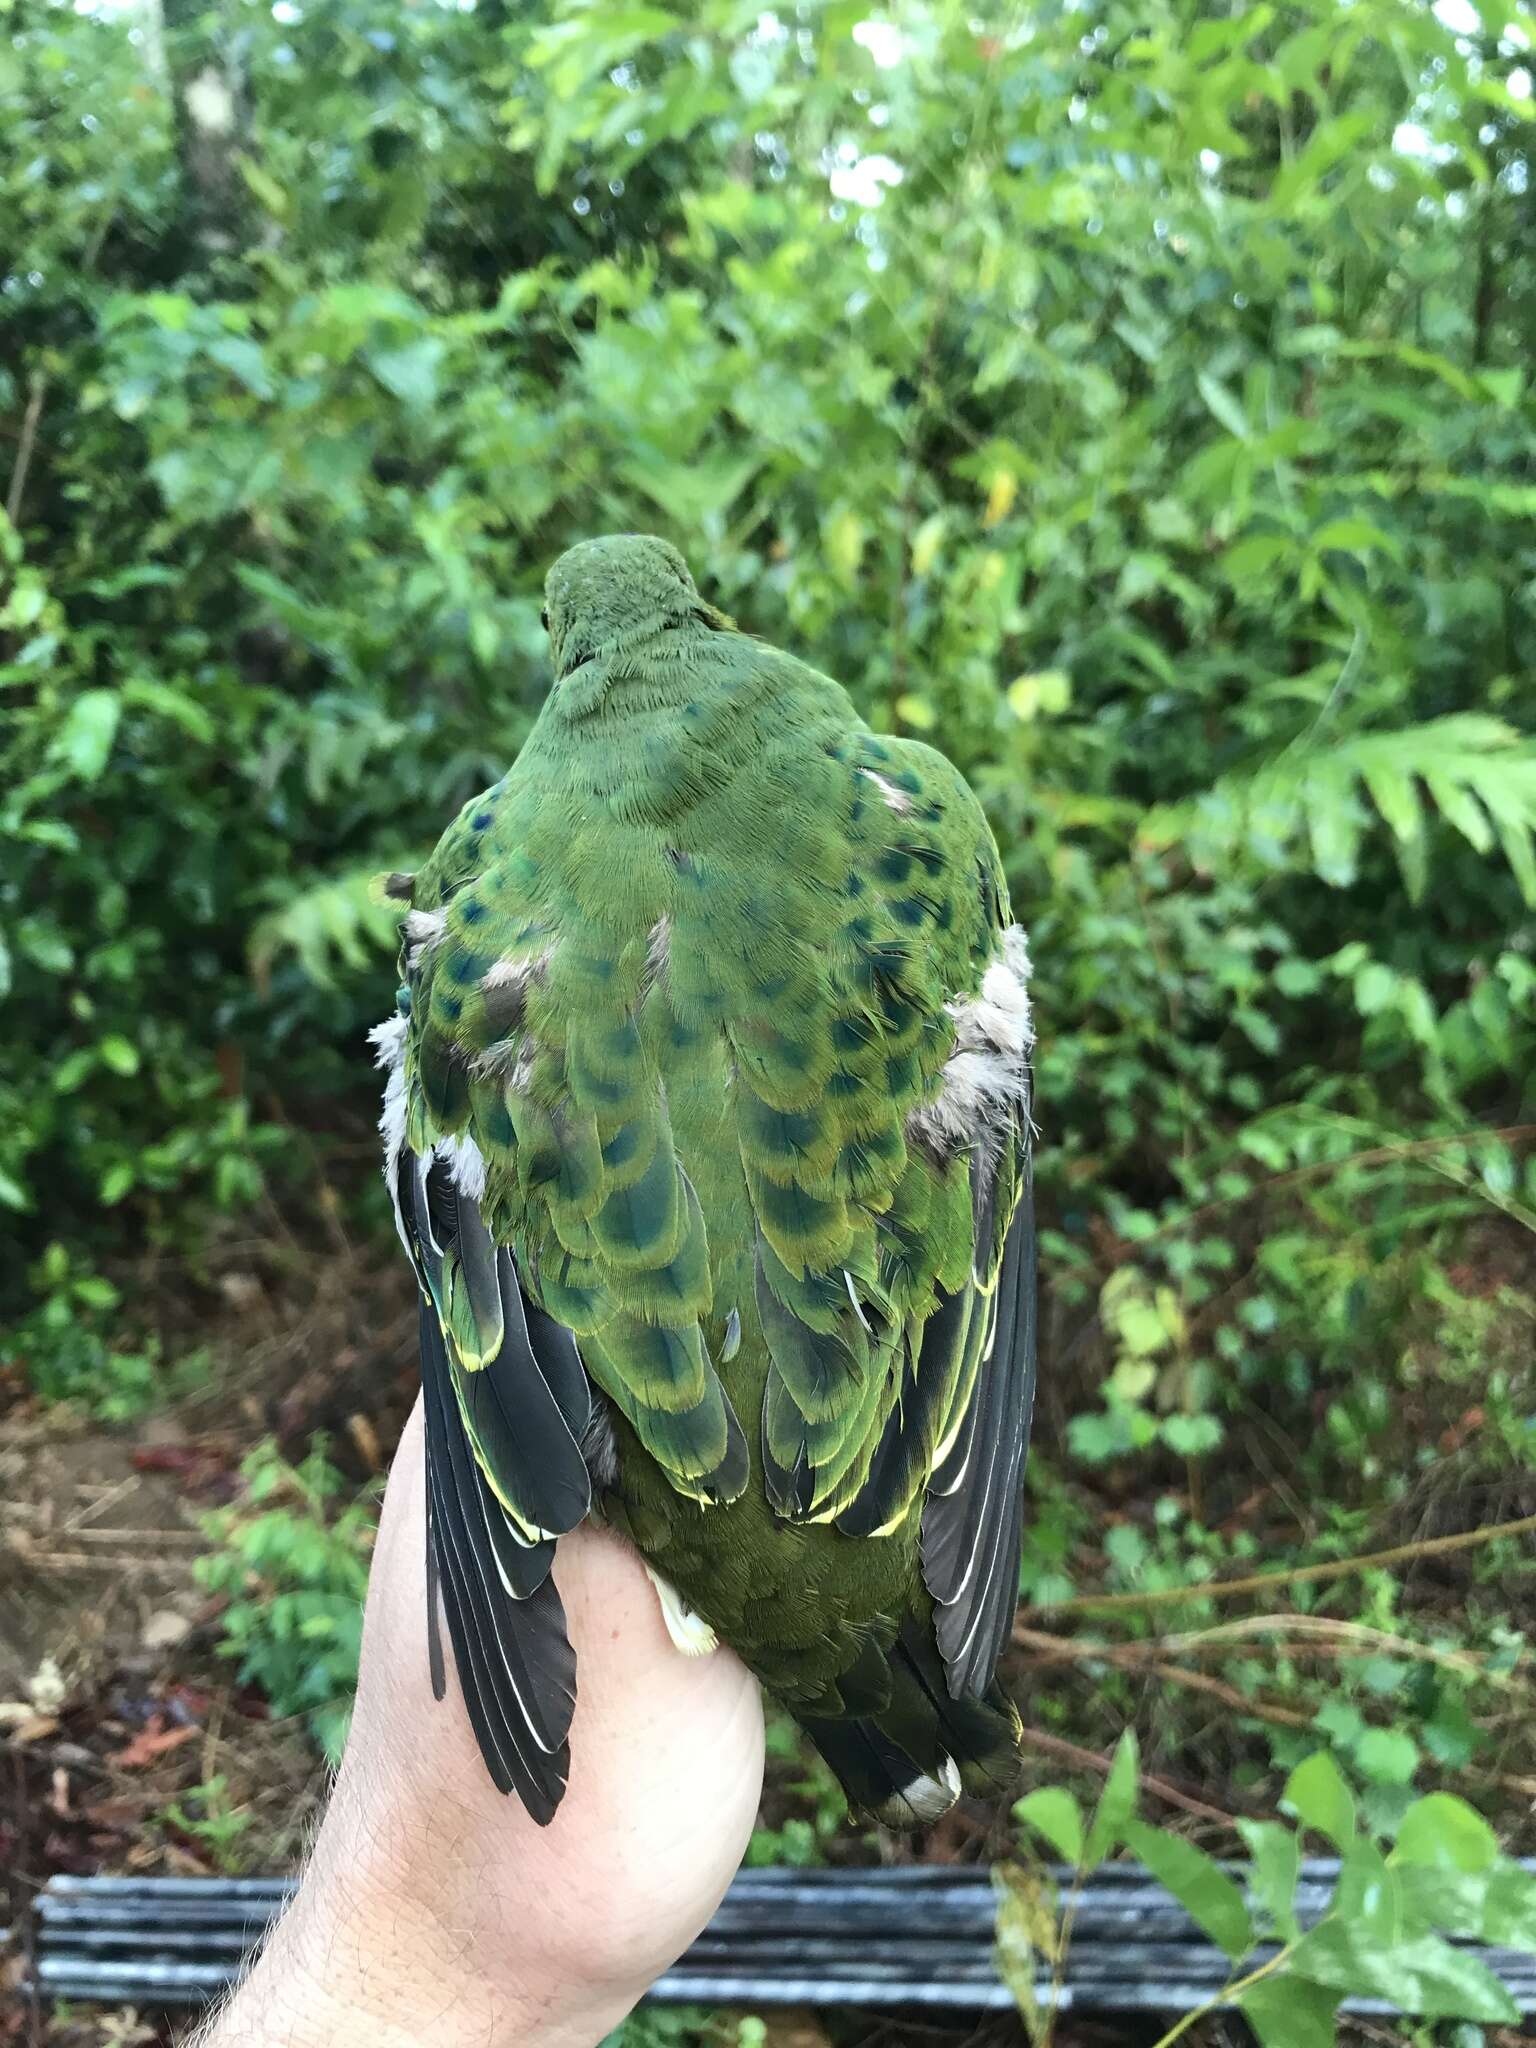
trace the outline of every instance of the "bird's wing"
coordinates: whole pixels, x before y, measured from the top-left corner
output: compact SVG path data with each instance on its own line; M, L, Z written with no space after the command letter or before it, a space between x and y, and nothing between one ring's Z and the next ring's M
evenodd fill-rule
M720 1034L681 1024L662 987L668 866L647 908L593 851L571 859L567 826L551 849L548 806L514 780L468 807L416 881L417 909L406 923L409 1006L404 1143L422 1157L437 1149L476 1200L491 1244L509 1253L525 1296L570 1344L572 1384L579 1369L609 1398L678 1489L704 1503L735 1498L748 1478L747 1444L713 1366L702 1327L713 1306L708 1242L700 1202L674 1146L671 1104L690 1089L723 1096L728 1079ZM485 1472L531 1529L557 1527L535 1500L523 1500L510 1444L495 1445L467 1418ZM499 1330L488 1290L485 1313L465 1289L444 1317L451 1347L469 1369Z
M409 1050L409 1020L421 981L420 939L408 941L402 1013L374 1034L389 1075L385 1101L386 1172L400 1233L418 1279L427 1476L429 1639L433 1688L440 1699L447 1685L437 1617L440 1596L467 1710L490 1775L503 1792L515 1791L536 1821L553 1818L570 1767L567 1737L575 1696L575 1663L551 1570L556 1536L577 1525L591 1508L590 1478L582 1446L591 1411L589 1386L572 1338L528 1300L513 1253L490 1236L464 1141L437 1135L421 1084L421 1052Z
M984 1271L991 1284L978 1286L975 1311L983 1345L968 1391L957 1405L961 1420L936 1459L922 1515L922 1562L925 1581L936 1603L936 1632L953 1696L984 1693L991 1681L1017 1606L1023 1515L1023 1474L1035 1394L1036 1346L1035 1243L1029 1125L1025 1117L1001 1145L987 1193L995 1233L1010 1186L1017 1186L1012 1219L1002 1231L1000 1255L993 1235Z
M788 1519L830 1521L852 1536L881 1536L922 1517L924 1573L938 1606L939 1642L955 1695L985 1691L1016 1599L1021 1477L1033 1383L1033 1245L1029 1195L1030 1031L1024 937L1011 923L997 853L979 804L949 762L929 748L853 731L839 744L824 807L843 869L802 911L806 939L773 1004L731 1019L738 1133L756 1224L756 1300L772 1362L761 1421L765 1477L776 1509Z
M551 914L534 891L515 785L502 785L468 805L413 882L404 936L399 1014L374 1034L389 1077L385 1101L386 1176L420 1287L432 1557L470 1715L496 1782L517 1789L536 1818L548 1818L563 1788L575 1669L550 1571L555 1541L590 1511L594 1383L625 1417L678 1489L703 1503L736 1497L749 1477L747 1445L700 1331L712 1299L708 1249L699 1201L677 1158L650 1031L674 1027L656 1016L640 1028L656 969L648 936L636 944L573 902ZM669 1079L686 1086L690 1051L671 1045ZM724 1088L724 1055L697 1037L698 1057L718 1059Z

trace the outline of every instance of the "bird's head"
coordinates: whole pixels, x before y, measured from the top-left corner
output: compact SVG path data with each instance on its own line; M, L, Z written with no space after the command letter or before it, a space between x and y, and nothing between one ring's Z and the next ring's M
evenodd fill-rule
M670 628L689 626L728 628L731 622L700 597L684 559L672 544L652 535L622 534L585 541L570 548L555 562L546 579L544 623L549 636L555 676L563 677L597 654L614 652Z

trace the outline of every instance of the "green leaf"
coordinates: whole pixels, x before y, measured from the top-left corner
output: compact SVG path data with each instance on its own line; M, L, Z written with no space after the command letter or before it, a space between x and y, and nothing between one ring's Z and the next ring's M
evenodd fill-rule
M1220 1418L1209 1414L1175 1414L1166 1418L1162 1426L1162 1435L1169 1448L1179 1456L1192 1457L1205 1455L1219 1448L1224 1439L1224 1430Z
M1294 1938L1298 1930L1293 1907L1300 1866L1301 1843L1295 1831L1278 1822L1240 1819L1237 1824L1252 1859L1252 1888L1255 1899L1283 1938Z
M252 974L259 984L266 984L278 959L291 951L307 977L319 987L335 986L339 970L355 972L370 967L375 950L390 946L396 938L401 914L397 905L380 901L374 891L376 871L371 864L367 869L310 885L259 921L250 934L248 951Z
M1401 1908L1401 1933L1411 1936L1436 1931L1453 1936L1476 1940L1484 1940L1489 1887L1495 1873L1490 1871L1463 1872L1441 1865L1423 1865L1401 1861L1394 1856L1390 1864Z
M1124 1837L1125 1827L1135 1814L1139 1788L1139 1747L1134 1730L1128 1727L1124 1730L1117 1746L1109 1773L1090 1826L1082 1860L1084 1869L1091 1870L1104 1860Z
M1343 1857L1329 1912L1346 1921L1358 1931L1367 1931L1378 1943L1395 1943L1403 1936L1406 1926L1401 1886L1396 1872L1389 1867L1378 1844L1367 1836L1357 1836Z
M76 698L49 749L50 756L61 761L76 778L87 783L94 783L105 769L117 731L122 709L121 699L115 690L93 687Z
M1343 1993L1380 1998L1401 2012L1427 2017L1458 2017L1500 2024L1515 2024L1519 2010L1504 1984L1476 1956L1431 1934L1385 1946L1372 1928L1329 1917L1301 1938L1291 1964L1298 1975Z
M1020 674L1009 686L1005 695L1009 706L1021 721L1028 723L1041 716L1058 716L1069 708L1071 693L1070 677L1061 669Z
M917 732L932 732L939 723L939 712L928 697L907 691L899 697L894 708L898 719L906 726Z
M1132 1820L1122 1825L1122 1839L1187 1911L1206 1935L1235 1963L1253 1947L1253 1925L1240 1888L1215 1860L1191 1841L1140 1821Z
M53 1073L53 1087L56 1094L67 1095L76 1092L97 1069L97 1056L94 1048L79 1047L63 1059Z
M124 1076L132 1076L138 1072L140 1061L138 1049L126 1038L117 1034L110 1034L99 1042L96 1050L101 1061L114 1072Z
M1402 1785L1410 1782L1419 1762L1419 1750L1413 1739L1401 1730L1388 1728L1371 1728L1361 1738L1355 1747L1354 1760L1364 1775L1379 1784Z
M206 343L205 354L236 377L247 390L259 397L271 397L272 386L264 355L259 345L248 337L224 334Z
M211 743L216 735L216 727L208 711L189 694L148 677L136 676L125 682L122 693L124 704L140 707L175 724L192 739L203 744Z
M425 409L436 401L438 394L438 374L445 351L443 342L434 336L423 336L417 340L392 347L376 347L365 352L364 360L382 385L405 404L416 409Z
M1284 995L1291 998L1301 998L1315 993L1321 983L1321 975L1313 962L1293 956L1280 960L1273 971L1274 985Z
M1207 407L1220 424L1231 434L1240 440L1248 441L1251 432L1248 421L1241 405L1217 379L1206 371L1199 371L1196 378L1197 387Z
M1373 819L1366 796L1390 829L1411 893L1424 881L1425 836L1416 785L1423 784L1444 821L1484 857L1498 844L1528 900L1536 903L1536 750L1506 721L1469 711L1390 731L1363 732L1330 745L1288 748L1249 777L1228 777L1195 803L1159 807L1147 815L1142 831L1152 844L1190 843L1207 860L1237 849L1259 850L1269 861L1288 853L1305 834L1317 872L1335 885L1347 884L1355 874L1361 842Z
M1393 537L1363 517L1353 516L1329 521L1311 536L1311 546L1317 554L1329 550L1344 551L1364 555L1376 549L1398 552Z
M1311 1983L1286 1970L1250 1986L1238 2000L1238 2006L1253 2028L1263 2048L1331 2048L1336 2038L1335 2017L1341 1994L1325 1986Z
M241 176L260 205L278 221L287 221L291 210L288 196L283 187L254 158L243 152L236 159Z
M1304 1825L1325 1836L1342 1853L1346 1853L1355 1836L1355 1801L1331 1753L1318 1751L1295 1768L1287 1779L1282 1801Z
M1482 1928L1482 1938L1492 1943L1507 1945L1536 1953L1536 1873L1526 1871L1512 1861L1502 1859L1488 1877Z
M1030 1826L1045 1839L1063 1861L1075 1865L1081 1862L1085 1839L1082 1813L1078 1801L1070 1791L1056 1787L1043 1787L1031 1791L1015 1803L1013 1810L1015 1819Z
M868 536L865 521L850 508L844 507L830 516L823 524L823 540L828 560L840 582L851 588L857 580Z
M1491 1827L1473 1808L1457 1796L1439 1791L1418 1799L1403 1817L1396 1840L1392 1859L1470 1872L1489 1869L1498 1858L1498 1841Z

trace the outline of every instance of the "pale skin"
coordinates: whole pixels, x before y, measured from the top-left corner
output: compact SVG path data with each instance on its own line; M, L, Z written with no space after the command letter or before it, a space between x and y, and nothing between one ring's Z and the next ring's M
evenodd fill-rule
M580 1666L569 1789L553 1824L542 1830L488 1781L450 1670L448 1698L433 1700L427 1667L422 1424L418 1402L390 1475L368 1597L356 1717L339 1778L298 1896L248 1980L202 2038L203 2048L468 2048L592 2048L704 1927L739 1864L756 1816L763 1772L763 1723L758 1685L728 1650L687 1659L673 1647L642 1564L616 1537L584 1528L561 1540L556 1572Z

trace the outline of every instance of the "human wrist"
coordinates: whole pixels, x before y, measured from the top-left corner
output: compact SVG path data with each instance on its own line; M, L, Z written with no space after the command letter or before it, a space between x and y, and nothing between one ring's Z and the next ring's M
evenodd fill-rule
M436 1857L411 1860L408 1845L427 1833L407 1812L360 1799L349 1773L344 1773L299 1892L246 1980L200 2041L200 2048L467 2048L592 2048L629 2010L640 1988L552 1979L536 1941L521 1944L507 1930L491 1945L478 1914L473 1872Z

